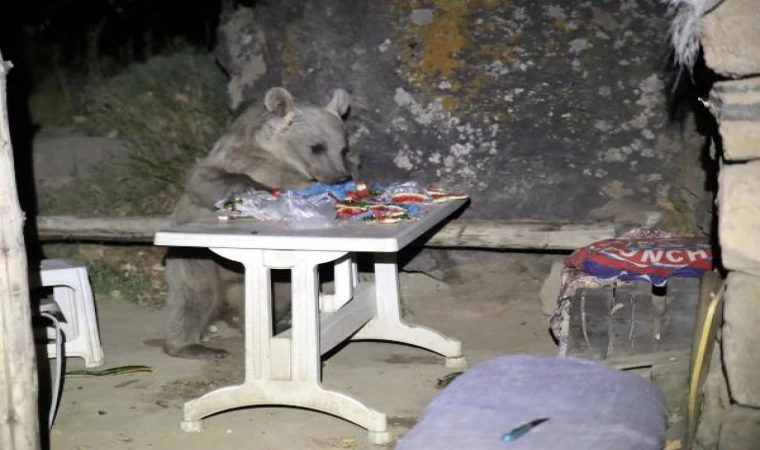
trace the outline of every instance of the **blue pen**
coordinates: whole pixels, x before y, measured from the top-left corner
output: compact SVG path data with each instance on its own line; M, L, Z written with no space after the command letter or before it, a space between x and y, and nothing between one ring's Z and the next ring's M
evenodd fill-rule
M501 439L505 442L512 442L516 440L524 435L533 428L538 425L548 420L548 418L539 418L517 427L508 432L503 434Z

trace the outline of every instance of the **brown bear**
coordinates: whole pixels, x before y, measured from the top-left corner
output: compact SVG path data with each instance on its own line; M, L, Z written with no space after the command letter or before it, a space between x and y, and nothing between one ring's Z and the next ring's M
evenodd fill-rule
M233 193L251 189L300 189L315 181L330 184L356 178L360 160L358 153L349 148L345 120L351 99L345 90L336 89L327 105L321 106L298 102L284 88L274 87L266 93L263 104L253 104L231 123L229 131L220 138L208 156L193 167L188 177L184 193L172 214L172 225L179 225L213 213L215 203ZM195 359L221 358L227 355L227 351L202 345L202 336L226 304L242 304L242 266L225 260L204 249L181 249L169 250L166 262L166 278L168 286L167 312L164 351L171 356ZM285 314L290 302L275 295L274 313L276 317Z

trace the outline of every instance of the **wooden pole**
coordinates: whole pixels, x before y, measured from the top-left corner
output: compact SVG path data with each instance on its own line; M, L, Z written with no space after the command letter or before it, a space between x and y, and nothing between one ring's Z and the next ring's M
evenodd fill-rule
M36 450L40 448L38 405L38 382L36 358L32 332L26 252L23 234L24 217L20 207L15 180L14 160L7 117L6 75L13 65L9 62L5 62L0 53L0 450Z
M558 223L543 221L468 220L458 219L449 222L422 244L429 247L474 248L513 250L574 250L599 240L615 237L615 225L608 223L576 224ZM151 243L156 232L169 227L169 218L159 216L137 217L102 217L42 216L35 219L40 240L45 241L57 240L115 242Z

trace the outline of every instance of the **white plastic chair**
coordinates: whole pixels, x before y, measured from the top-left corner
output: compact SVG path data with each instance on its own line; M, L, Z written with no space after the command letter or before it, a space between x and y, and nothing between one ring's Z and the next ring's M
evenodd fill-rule
M49 310L51 306L57 306L64 318L60 325L65 337L64 356L69 357L80 357L84 359L87 369L102 366L104 362L104 354L101 345L93 295L89 281L86 267L82 264L67 259L46 259L41 262L39 275L40 287L53 287L53 299L55 305L42 305L40 309ZM55 343L49 343L47 347L48 358L56 358L56 348Z

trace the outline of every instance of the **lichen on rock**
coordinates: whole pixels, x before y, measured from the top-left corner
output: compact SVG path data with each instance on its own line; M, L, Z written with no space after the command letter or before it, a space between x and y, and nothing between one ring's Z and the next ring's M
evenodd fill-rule
M426 183L450 183L468 189L473 200L466 214L481 218L528 218L584 220L589 212L615 197L632 198L653 206L664 197L674 205L684 204L683 185L692 190L699 175L699 138L693 130L667 125L665 73L658 70L662 44L651 36L667 36L668 28L665 5L638 0L574 2L563 0L540 4L526 0L425 0L376 2L312 1L284 0L255 6L253 29L263 32L265 72L252 83L230 81L244 99L254 98L276 83L284 85L298 96L316 102L326 101L332 88L343 87L351 93L350 142L364 154L363 172L369 181L413 179ZM251 24L238 19L240 26L251 36ZM228 44L219 50L223 55L235 47ZM644 176L655 173L662 177L658 182Z

